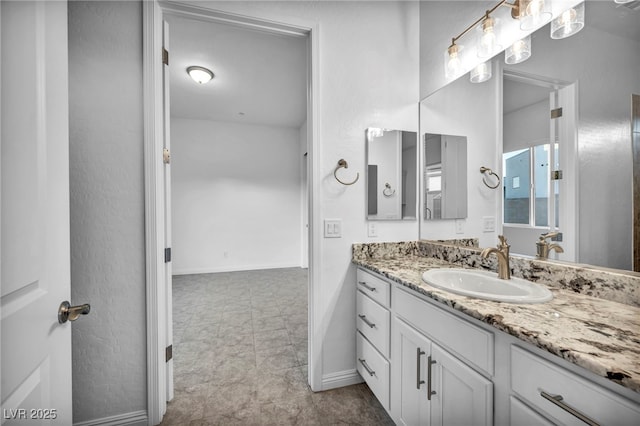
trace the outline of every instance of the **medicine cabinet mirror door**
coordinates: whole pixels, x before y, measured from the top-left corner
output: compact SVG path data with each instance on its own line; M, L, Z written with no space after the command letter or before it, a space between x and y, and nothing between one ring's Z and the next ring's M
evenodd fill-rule
M366 216L368 220L416 220L418 191L417 186L417 132L376 128L369 128L365 130L366 144L366 161L367 165L366 176Z

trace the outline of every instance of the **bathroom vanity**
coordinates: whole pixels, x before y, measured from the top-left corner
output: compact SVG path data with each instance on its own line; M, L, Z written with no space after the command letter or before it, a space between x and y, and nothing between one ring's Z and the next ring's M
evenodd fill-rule
M433 268L471 267L495 270L494 260L480 258L480 249L419 241L406 243L357 244L353 246L353 263L357 264L357 369L396 424L480 425L587 424L615 425L640 424L640 310L634 285L638 277L601 276L594 271L568 270L543 262L524 260L514 262L514 273L550 287L554 297L551 301L538 304L511 304L471 298L438 289L422 281L422 273ZM615 297L625 299L632 304L619 303ZM576 281L584 285L577 290ZM548 285L555 278L557 285Z

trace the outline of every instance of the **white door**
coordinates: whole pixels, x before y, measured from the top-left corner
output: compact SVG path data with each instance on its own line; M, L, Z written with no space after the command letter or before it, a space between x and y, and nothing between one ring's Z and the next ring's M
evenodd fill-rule
M1 1L0 5L1 25L1 220L1 380L2 424L72 424L71 361L71 325L58 323L58 310L62 301L70 299L68 133L68 78L67 5L64 1L10 2Z

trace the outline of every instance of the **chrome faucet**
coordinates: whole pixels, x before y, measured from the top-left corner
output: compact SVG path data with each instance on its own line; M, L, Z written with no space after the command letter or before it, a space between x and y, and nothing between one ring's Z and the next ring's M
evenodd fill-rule
M495 253L498 260L498 278L507 280L510 279L509 252L510 245L507 244L507 239L502 235L498 236L500 243L495 247L485 248L481 253L481 258L487 258L491 253Z
M564 251L562 247L556 243L550 244L546 241L547 237L549 239L556 237L560 234L557 232L549 232L551 233L541 234L539 240L536 244L537 257L540 259L547 259L550 251L553 250L559 253L563 253Z

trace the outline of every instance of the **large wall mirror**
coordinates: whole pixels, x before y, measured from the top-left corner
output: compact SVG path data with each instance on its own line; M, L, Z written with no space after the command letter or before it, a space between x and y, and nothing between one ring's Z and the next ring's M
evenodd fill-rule
M417 132L376 128L369 128L365 130L366 146L366 160L367 164L366 177L366 208L368 220L416 220L417 202Z
M633 95L640 93L640 11L611 1L586 1L585 6L585 26L576 34L562 40L550 39L550 24L545 25L531 36L531 57L518 64L505 64L503 52L492 59L493 76L484 83L472 84L466 74L421 101L421 132L466 135L468 140L468 193L469 214L463 226L450 226L444 231L424 225L420 238L440 238L479 237L481 246L495 245L497 233L506 234L514 254L534 255L539 235L552 231L560 233L562 240L556 243L564 249L561 253L553 252L549 258L626 270L633 270L633 199L639 183L633 179L634 162L631 120ZM494 190L484 186L478 168L488 166L500 176L502 183Z

